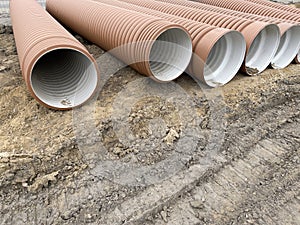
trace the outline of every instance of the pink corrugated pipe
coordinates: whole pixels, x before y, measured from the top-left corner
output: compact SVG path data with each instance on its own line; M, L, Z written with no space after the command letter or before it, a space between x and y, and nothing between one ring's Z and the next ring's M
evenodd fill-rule
M300 14L298 13L291 13L291 12L273 8L252 2L241 0L225 0L227 1L219 0L193 0L193 1L207 4L225 8L243 12L259 15L271 17L290 21L291 20L297 22L297 24L300 24ZM300 64L300 49L298 49L298 54L296 58L296 62Z
M281 69L289 65L293 60L296 56L298 52L300 41L299 43L300 37L300 26L292 21L286 22L282 20L263 16L236 11L205 4L184 0L156 0L156 1L172 3L172 4L185 6L190 8L197 9L219 13L234 16L240 17L245 19L249 19L255 21L262 21L270 23L274 23L277 24L280 30L281 34L280 44L274 57L271 61L271 66L276 69Z
M291 7L289 6L278 3L272 2L269 0L247 0L245 1L253 2L258 4L267 6L272 8L281 10L289 12L296 14L300 14L300 9Z
M257 75L267 68L274 56L278 47L280 40L280 32L277 25L264 22L254 21L221 14L197 9L192 9L187 7L160 2L152 0L123 0L121 1L137 5L151 9L192 20L224 28L235 30L241 32L246 40L247 48L245 60L242 68L248 75Z
M10 11L14 35L18 53L20 65L24 79L29 90L35 99L42 104L51 108L63 110L72 108L80 105L86 102L95 92L97 87L99 76L97 65L94 59L83 46L56 21L34 0L10 0Z
M220 28L175 16L163 13L153 10L119 1L111 0L95 0L99 2L142 13L163 18L169 21L180 24L190 32L193 42L193 51L194 53L190 64L187 70L188 73L194 77L201 80L209 86L214 87L226 84L235 76L242 64L245 55L246 45L244 38L239 32L227 29Z
M157 81L165 82L173 80L182 74L189 64L192 54L192 43L190 35L183 27L160 18L122 9L116 7L87 0L76 1L70 0L48 0L46 4L46 9L56 18L61 22L92 42L107 50L111 50L118 47L118 51L114 51L116 57L128 64L142 74L146 75Z

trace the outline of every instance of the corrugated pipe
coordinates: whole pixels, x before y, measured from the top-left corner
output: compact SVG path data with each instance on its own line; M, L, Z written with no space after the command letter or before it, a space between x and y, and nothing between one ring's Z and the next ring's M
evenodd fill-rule
M292 22L285 22L281 20L242 12L232 10L204 4L200 3L183 0L155 0L161 2L165 2L197 9L219 13L243 18L245 19L249 19L253 21L260 21L277 24L280 30L281 36L280 43L276 53L274 57L271 61L271 66L276 69L281 69L289 65L293 60L296 56L298 52L300 41L300 26Z
M277 25L263 22L259 22L243 19L240 18L202 10L194 9L182 6L150 0L145 0L141 1L137 0L122 0L122 1L137 5L156 10L166 13L197 21L224 28L232 29L241 32L245 38L247 46L247 50L244 64L242 68L248 75L256 75L258 74L267 68L275 54L279 44L280 38L280 32Z
M225 0L227 1L219 0L194 0L192 1L203 3L220 7L234 10L253 14L259 15L276 18L279 19L295 21L298 25L300 22L300 15L299 13L297 14L286 11L281 10L257 4L252 2L237 0ZM299 48L298 54L296 58L296 62L300 64L300 50Z
M271 17L280 19L297 21L300 22L300 15L284 11L266 6L261 5L251 2L243 0L225 0L227 1L219 0L194 0L192 1L203 3L220 7L248 13L254 14Z
M246 0L252 2L253 2L258 4L267 6L272 8L277 9L288 12L293 13L299 15L300 15L300 9L290 7L282 4L276 3L266 0ZM296 63L300 64L300 48L299 46L299 50L297 55L295 59ZM300 22L300 21L298 21L298 25ZM299 38L298 40L300 40Z
M35 99L44 105L51 108L65 110L82 104L88 100L96 91L99 75L97 65L93 58L84 47L57 22L34 0L10 0L10 11L14 34L21 68L24 79L29 90Z
M272 2L269 0L247 0L245 1L253 2L258 4L267 6L272 8L281 10L289 12L300 15L300 9L295 8L285 5L273 2Z
M123 10L117 7L107 5L87 0L76 1L70 0L48 0L46 4L46 9L55 17L63 23L92 42L95 43L106 50L110 50L119 47L114 55L130 65L135 69L142 74L149 76L155 80L164 82L173 80L182 74L189 64L192 54L192 42L189 34L183 27L160 18L142 14L127 10Z
M243 63L246 47L245 41L242 35L238 32L227 29L219 28L202 23L163 13L153 10L119 1L111 0L95 0L98 2L116 6L122 8L159 17L178 24L186 28L190 32L193 43L193 50L194 54L187 71L189 74L201 80L208 85L212 87L223 85L230 81L236 74Z

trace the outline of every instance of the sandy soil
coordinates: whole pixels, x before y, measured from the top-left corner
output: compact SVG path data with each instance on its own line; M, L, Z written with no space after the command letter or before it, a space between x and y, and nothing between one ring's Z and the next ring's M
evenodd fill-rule
M187 75L178 78L171 88L179 88L188 96L188 100L179 97L175 105L167 95L168 91L161 87L161 92L165 91L166 99L156 94L152 96L143 96L145 90L138 82L141 76L128 67L122 69L108 79L94 104L93 144L89 143L89 134L84 134L85 129L76 128L81 119L89 119L89 109L62 112L48 109L41 106L32 98L27 90L22 78L11 28L1 25L0 30L0 144L0 224L81 224L85 223L104 224L266 224L300 224L300 191L299 187L300 177L299 159L300 141L299 116L300 102L300 65L291 65L283 70L267 70L258 77L250 77L240 74L226 86L217 89L211 93L200 88L196 82ZM194 150L185 154L185 150L189 150L190 144L182 151L182 168L168 178L147 186L140 179L130 186L118 181L118 177L108 171L106 175L94 169L103 160L91 146L100 143L108 150L104 157L117 165L120 162L133 162L141 167L155 165L171 156L176 149L176 144L185 138L195 143ZM115 122L128 104L116 109L115 104L132 99L133 104L121 122L125 119L133 137L127 142L120 139L125 134L115 129ZM81 38L77 35L78 40L82 42L96 58L103 55L104 51ZM191 111L182 116L178 105ZM214 121L225 123L216 127ZM191 134L183 135L186 129L190 130ZM209 139L215 135L222 140ZM137 101L134 96L142 96Z

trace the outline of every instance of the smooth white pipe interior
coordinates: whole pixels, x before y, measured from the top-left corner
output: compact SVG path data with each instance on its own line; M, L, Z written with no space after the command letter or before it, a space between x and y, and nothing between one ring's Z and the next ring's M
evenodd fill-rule
M32 88L35 94L41 101L50 106L57 108L70 108L80 105L90 98L97 86L98 79L97 70L94 63L84 54L76 50L70 49L57 49L46 53L36 61L31 74L31 82Z
M281 69L289 65L293 60L297 54L300 46L299 47L300 41L300 28L299 26L295 26L293 27L292 27L283 34L280 40L280 43L277 51L274 57L271 62L271 66L276 69Z
M278 26L273 24L269 24L263 29L260 32L256 37L249 48L249 50L245 60L246 72L251 75L256 75L258 74L267 68L276 53L280 40L280 32Z
M242 34L236 31L232 31L227 33L217 41L211 50L206 61L204 68L204 78L207 84L212 87L220 86L225 84L229 82L236 75L240 68L244 60L246 48L246 43Z
M190 36L184 30L177 28L173 28L165 31L155 40L152 46L149 59L150 67L152 73L155 78L161 81L170 81L175 79L181 75L185 70L189 64L192 54L192 42Z

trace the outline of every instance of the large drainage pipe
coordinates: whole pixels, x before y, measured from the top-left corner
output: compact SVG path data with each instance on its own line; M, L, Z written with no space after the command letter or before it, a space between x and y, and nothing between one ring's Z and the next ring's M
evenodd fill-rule
M296 14L281 10L272 8L267 6L261 5L251 2L243 0L228 0L224 1L220 0L193 0L193 1L207 4L229 9L254 14L271 17L280 19L297 21L300 22L300 14Z
M299 15L300 13L300 9L296 8L292 8L292 7L277 3L272 2L267 0L246 0L252 2L262 5L263 5L276 9L292 13ZM299 46L299 50L297 55L295 59L296 63L300 64L300 48ZM298 25L300 22L300 21L298 21ZM298 39L299 41L300 39L300 38Z
M220 0L194 0L192 1L203 3L220 7L248 13L264 16L291 21L295 21L298 24L300 24L300 14L298 13L293 13L266 6L259 4L257 4L253 2L236 0L228 0L224 1ZM296 62L300 64L300 50L299 48L298 54L296 58Z
M142 13L159 17L178 24L186 28L190 32L193 43L193 51L194 53L190 64L187 71L192 76L201 80L209 86L214 87L226 84L234 77L242 65L245 54L246 46L245 40L239 32L227 29L219 28L202 23L163 13L153 10L119 1L105 0L96 0L99 2Z
M294 23L283 22L282 20L274 19L273 18L256 15L227 9L205 4L183 0L157 0L157 1L170 3L172 4L184 6L192 8L197 9L219 13L251 20L254 21L260 21L277 24L280 30L281 36L280 43L276 53L274 57L271 61L271 66L276 69L281 69L289 65L293 60L296 56L298 52L300 41L300 26Z
M51 108L65 110L81 105L85 102L95 93L99 77L97 65L94 59L82 45L57 22L34 0L10 0L10 11L16 45L21 68L24 79L29 90L35 99L42 104Z
M300 15L300 9L295 8L285 5L273 2L272 2L269 0L247 0L245 1L253 2L258 4L267 6L272 8L281 10Z
M142 74L149 76L155 80L163 82L171 81L181 75L187 67L190 61L192 54L192 42L189 34L184 28L174 23L169 22L160 18L147 15L143 15L132 11L119 9L120 8L87 0L78 1L68 0L48 0L46 4L46 9L55 17L64 24L94 43L95 43L106 50L110 50L118 47L118 51L115 51L115 56L119 58ZM160 60L156 60L158 56Z
M263 22L253 22L253 21L240 18L202 10L194 9L182 6L176 6L172 4L154 1L152 0L122 0L122 1L155 10L174 15L200 22L202 22L219 27L231 29L241 32L245 38L247 46L247 50L245 60L243 67L243 71L250 75L257 75L267 68L276 52L280 41L280 32L277 25Z

